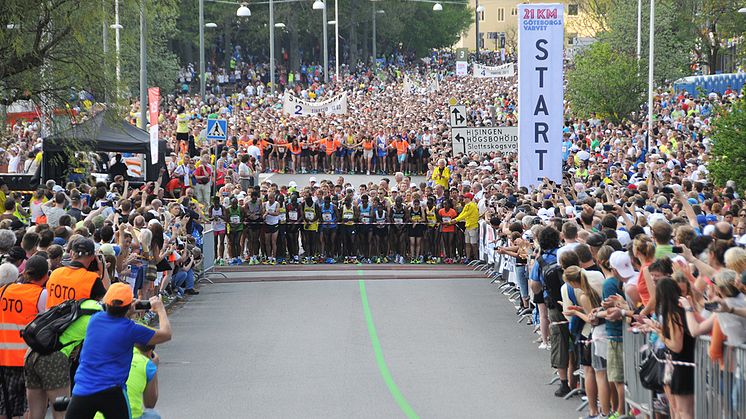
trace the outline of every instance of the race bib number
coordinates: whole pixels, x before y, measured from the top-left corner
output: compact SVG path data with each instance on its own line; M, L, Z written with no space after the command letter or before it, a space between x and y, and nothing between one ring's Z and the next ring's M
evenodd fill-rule
M379 219L381 220L377 220L377 223L382 225L385 224L386 220L384 219Z
M449 223L451 220L451 218L449 217L443 217L442 219L443 223Z
M298 219L298 213L294 211L287 213L288 219L291 221L297 221Z
M362 216L362 219L363 223L367 223L366 224L370 223L371 219L369 216Z
M230 222L233 224L239 224L240 222L240 216L238 215L231 215L230 218Z
M328 222L330 222L332 219L332 215L329 213L323 213L322 216L323 221Z
M315 216L315 212L313 211L305 211L305 216L307 220L313 220Z
M398 218L394 218L395 223L398 224L402 224L404 219L396 217Z
M343 215L343 219L348 221L353 219L353 213L345 212Z

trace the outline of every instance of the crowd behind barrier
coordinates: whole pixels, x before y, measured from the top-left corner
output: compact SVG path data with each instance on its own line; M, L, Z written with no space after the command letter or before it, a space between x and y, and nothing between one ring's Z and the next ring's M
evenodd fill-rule
M563 132L563 182L545 181L530 190L517 184L519 160L515 153L457 153L452 149L446 104L451 97L466 106L468 126L511 126L517 121L516 79L457 78L452 74L453 56L424 63L406 62L376 71L363 67L349 71L330 86L309 77L283 92L312 102L347 94L349 114L295 117L282 112L282 98L257 79L226 95L219 89L204 99L187 93L164 97L158 126L167 143L166 166L159 179L136 189L128 187L125 156L80 154L69 183L48 182L27 201L0 185L0 256L0 284L13 283L2 299L26 292L42 294L58 284L60 264L76 263L71 269L91 269L97 275L75 285L76 295L107 300L106 316L95 314L84 319L99 320L115 317L136 298L152 302L153 310L137 315L169 326L158 294L167 299L198 293L193 284L224 262L256 264L365 262L466 263L482 258L493 263L479 266L505 282L498 288L515 302L518 322L530 322L538 336L538 350L547 350L558 380L557 398L586 391L589 417L617 417L625 411L629 368L638 361L625 359L625 324L659 336L656 347L676 361L668 384L663 385L660 408L686 419L695 415L694 399L714 394L724 400L715 371L703 378L708 390L698 392L693 371L680 364L694 362L697 336L711 335L710 359L728 361L723 348L745 341L746 205L734 181L720 188L708 180L712 124L717 106L726 110L740 93L731 91L700 98L668 89L655 92L652 132L645 121L615 123L595 115L586 119L574 118L568 105ZM4 147L10 172L33 172L40 158L39 122L11 126ZM34 391L35 375L25 376L17 352L7 353L0 347L0 367L13 384L9 403L0 404L23 414L26 390ZM337 181L258 182L258 172L340 171ZM212 118L228 119L228 142L206 141L206 122ZM48 307L29 308L21 317L3 312L0 322L19 329ZM342 175L350 172L383 174L381 180L354 185ZM88 182L89 164L102 164L111 177L107 182ZM725 374L722 388L741 395L740 381ZM88 409L74 399L91 395L73 385L71 406ZM4 346L25 345L14 335L0 333ZM50 386L58 394L71 394L66 381ZM144 345L149 334L138 328L133 340ZM103 342L99 351L82 349L82 358L107 351ZM40 408L38 393L28 393L33 410ZM132 103L130 122L137 123L139 103ZM425 181L415 182L406 173L425 173ZM165 327L157 341L170 339L170 327ZM153 357L152 345L145 345L139 353ZM123 386L120 368L112 385ZM60 304L61 295L52 295L53 306Z

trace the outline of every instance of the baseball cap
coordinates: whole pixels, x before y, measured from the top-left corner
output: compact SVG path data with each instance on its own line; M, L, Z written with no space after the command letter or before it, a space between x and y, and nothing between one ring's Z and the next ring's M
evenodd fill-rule
M49 272L49 265L47 259L39 255L35 255L28 259L25 266L24 273L29 275L32 278L40 278Z
M474 197L474 195L472 193L468 192L464 194L464 198L473 199Z
M696 218L697 224L702 225L707 224L706 215L702 214L700 214L696 216Z
M309 183L315 183L317 182L317 178L315 176L311 176L309 179Z
M104 303L109 306L119 306L117 307L127 306L131 304L133 300L133 294L130 286L125 283L119 282L117 283L111 284L104 297Z
M619 274L621 276L625 279L631 278L636 274L632 266L630 258L628 252L618 251L614 251L611 255L609 260L611 267L615 269Z
M598 233L594 233L590 235L586 241L586 245L593 247L601 247L605 241L606 238L604 234Z
M72 247L73 252L79 256L86 256L93 255L95 251L95 246L93 241L89 239L85 238L80 238L76 240Z
M709 214L707 215L706 216L706 220L708 223L712 222L714 223L718 221L717 216L713 214Z
M52 189L53 193L54 191L55 193L64 191L64 188L59 185L55 185Z
M297 183L295 181L291 181L288 183L288 187L291 188L297 187Z

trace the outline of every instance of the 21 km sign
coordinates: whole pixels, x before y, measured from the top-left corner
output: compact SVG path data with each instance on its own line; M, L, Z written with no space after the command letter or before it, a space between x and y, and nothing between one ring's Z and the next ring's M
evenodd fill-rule
M518 152L518 127L471 127L469 128L452 128L451 132L453 151L454 155L461 153L464 154L476 153L483 154L493 152L514 153Z

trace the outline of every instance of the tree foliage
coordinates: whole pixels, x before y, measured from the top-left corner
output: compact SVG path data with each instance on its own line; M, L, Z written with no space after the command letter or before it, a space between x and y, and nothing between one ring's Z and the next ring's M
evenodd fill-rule
M689 53L694 48L695 39L691 30L691 23L686 24L687 16L678 8L676 0L657 0L655 16L655 56L654 77L657 84L664 84L690 74L691 57ZM599 34L599 39L610 44L613 49L629 56L636 56L637 22L637 1L619 1L610 2L606 22L607 31ZM647 75L648 71L649 31L649 1L643 1L641 36L641 50L640 73Z
M47 0L43 1L3 0L0 4L0 95L6 103L22 98L29 98L42 106L57 107L75 99L77 92L84 90L92 94L96 100L102 101L107 93L113 101L115 88L115 37L113 29L108 29L108 55L103 52L103 27L114 23L114 1ZM147 38L149 73L148 84L171 89L178 70L176 56L169 51L168 41L177 33L175 22L179 8L177 0L147 0L147 22L150 29ZM139 1L120 1L121 45L122 91L127 92L127 86L138 86L139 74Z
M359 0L338 0L339 9L340 61L353 65L360 61L368 61L372 47L372 15L374 8L385 11L376 18L377 50L379 58L397 51L424 56L432 49L452 46L469 26L473 18L473 10L464 5L444 4L442 12L432 12L432 4L387 0L374 2ZM229 61L233 46L240 45L243 59L265 62L269 56L269 25L268 8L266 4L249 5L253 14L247 18L236 18L236 5L205 2L205 21L218 23L218 28L206 31L207 62L224 67ZM287 51L289 64L297 68L300 62L319 63L322 59L322 11L312 9L313 0L305 0L291 3L275 3L274 8L274 20L286 24L285 30L275 29L276 59L283 60L282 50ZM198 0L187 0L182 3L177 23L180 33L173 50L181 59L181 63L196 63L198 59ZM334 25L328 25L328 44L330 63L334 56ZM334 0L327 0L328 20L335 20Z
M717 185L722 186L729 180L734 180L739 191L746 187L746 99L740 97L730 109L723 108L717 109L717 116L713 123L711 139L712 143L711 153L712 159L708 165L711 178Z
M568 85L567 92L572 111L579 116L588 117L592 112L617 122L625 118L630 118L634 112L639 110L644 98L645 86L645 80L637 73L637 63L635 57L624 52L614 50L608 42L596 42L587 48L575 58L575 65L568 75Z

